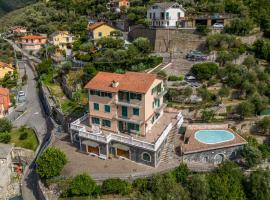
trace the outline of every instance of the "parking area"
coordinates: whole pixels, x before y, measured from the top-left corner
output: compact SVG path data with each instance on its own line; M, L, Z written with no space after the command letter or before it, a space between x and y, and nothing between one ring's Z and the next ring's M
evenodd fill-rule
M56 139L53 144L53 146L58 148L65 152L68 158L68 162L65 166L63 170L61 175L66 176L73 176L77 174L84 173L84 172L90 175L97 180L103 180L110 177L129 178L139 177L144 176L148 176L152 174L160 172L169 170L176 167L180 164L180 161L176 159L170 159L170 161L166 163L160 163L158 167L155 168L141 164L133 162L133 161L115 158L105 160L80 152L76 147L72 145L67 137L64 139Z
M194 64L209 61L214 61L215 59L215 55L206 55L208 56L203 59L205 60L195 59L187 59L187 55L184 53L174 53L171 55L168 53L157 53L158 56L162 56L165 63L166 62L170 62L173 64L169 65L166 69L163 70L170 76L171 75L179 76L180 75L185 75L190 72L190 70Z

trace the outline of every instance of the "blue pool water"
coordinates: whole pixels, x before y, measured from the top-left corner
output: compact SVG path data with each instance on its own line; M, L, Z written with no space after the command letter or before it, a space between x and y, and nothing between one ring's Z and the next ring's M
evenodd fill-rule
M224 130L200 130L195 133L195 139L202 143L209 144L216 144L230 141L234 139L235 138L234 134L228 131Z

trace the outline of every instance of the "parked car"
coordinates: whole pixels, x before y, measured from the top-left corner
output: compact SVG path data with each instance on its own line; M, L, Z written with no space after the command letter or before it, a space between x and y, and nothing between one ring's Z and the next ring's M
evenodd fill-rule
M202 53L203 52L197 51L192 51L190 52L186 55L186 59L190 61L203 61L207 60L207 56Z
M213 23L213 28L219 29L223 29L224 27L225 26L221 23L215 23L214 25Z
M19 91L18 96L20 97L25 96L25 92L23 91Z

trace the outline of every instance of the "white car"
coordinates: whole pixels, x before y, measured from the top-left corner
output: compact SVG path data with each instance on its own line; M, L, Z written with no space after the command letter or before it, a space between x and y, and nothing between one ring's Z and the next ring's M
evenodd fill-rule
M19 91L18 96L20 97L25 96L25 92L23 91Z
M213 26L213 28L223 29L224 27L224 25L220 23L215 23Z

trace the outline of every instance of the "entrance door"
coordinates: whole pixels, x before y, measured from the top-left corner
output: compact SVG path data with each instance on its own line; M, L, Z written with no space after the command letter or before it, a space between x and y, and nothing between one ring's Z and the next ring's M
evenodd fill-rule
M122 117L123 117L127 118L128 114L128 108L126 106L122 106Z
M93 153L99 155L99 150L98 146L96 147L88 146L88 153Z
M129 159L129 150L125 150L119 149L117 147L117 156L119 156L124 157Z

